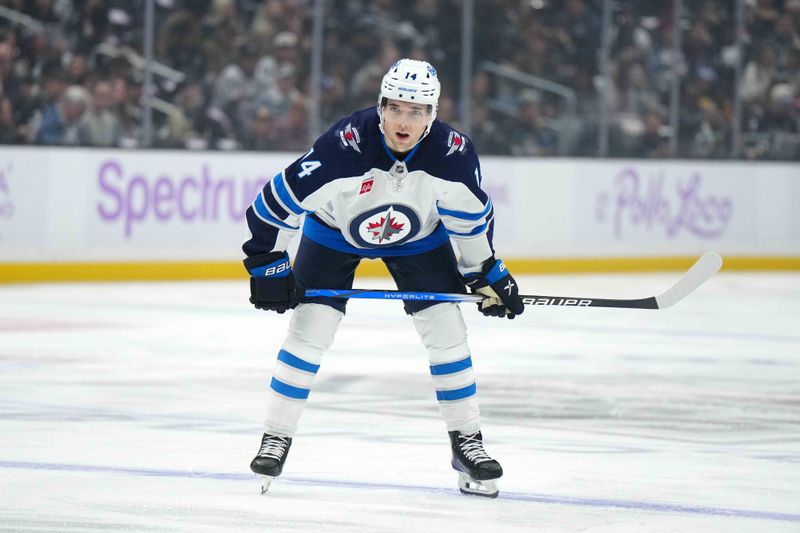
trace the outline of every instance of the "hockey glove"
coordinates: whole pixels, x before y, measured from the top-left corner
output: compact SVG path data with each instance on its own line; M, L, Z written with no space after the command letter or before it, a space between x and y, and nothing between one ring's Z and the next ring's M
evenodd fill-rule
M297 305L296 293L297 291L294 274L292 272L287 252L273 252L250 257L244 260L244 264L251 276L250 281L250 288L251 292L250 301L257 309L272 310L281 314Z
M478 303L479 310L486 316L506 317L512 319L524 311L524 304L519 296L517 283L506 268L503 262L492 257L484 262L482 275L474 274L465 278L465 282L472 292L486 297L483 301Z

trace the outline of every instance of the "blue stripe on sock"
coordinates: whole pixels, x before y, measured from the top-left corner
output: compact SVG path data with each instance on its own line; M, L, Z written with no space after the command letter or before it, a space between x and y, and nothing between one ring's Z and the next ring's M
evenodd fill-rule
M310 392L310 390L292 386L282 382L279 380L273 377L270 385L273 390L285 396L296 399L307 399Z
M476 384L474 383L466 387L459 389L444 391L436 391L436 396L438 401L448 401L459 400L474 395L476 392Z
M278 357L278 360L294 368L316 374L320 366L308 362L284 350L280 350Z
M472 367L471 357L467 356L466 358L458 361L430 366L431 375L445 375L460 372Z

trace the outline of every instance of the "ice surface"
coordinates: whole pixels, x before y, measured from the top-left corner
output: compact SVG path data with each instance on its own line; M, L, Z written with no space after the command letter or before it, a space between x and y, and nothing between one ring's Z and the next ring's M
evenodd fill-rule
M487 319L463 303L481 400L486 447L505 469L498 500L460 495L450 466L447 435L438 415L425 354L399 302L353 300L333 347L324 359L283 474L263 497L247 467L260 442L263 396L289 318L249 308L246 282L97 284L0 286L0 531L461 531L796 531L800 526L800 274L732 274L722 273L672 308L658 311L572 308L531 308L515 321ZM520 277L523 293L640 298L661 292L680 276L676 273L655 275ZM360 287L394 288L389 281L358 281Z

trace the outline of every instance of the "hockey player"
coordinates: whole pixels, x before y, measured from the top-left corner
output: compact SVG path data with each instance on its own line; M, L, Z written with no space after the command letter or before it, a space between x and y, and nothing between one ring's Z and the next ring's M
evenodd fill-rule
M467 288L486 297L479 305L483 315L512 318L524 310L515 281L501 261L495 258L492 243L493 205L480 186L482 177L477 154L469 139L435 118L440 89L436 70L427 62L405 59L394 64L383 78L377 108L362 109L339 121L313 144L313 148L268 182L245 214L253 237L244 243L245 266L250 274L251 302L260 309L282 312L294 308L287 336L279 352L269 390L262 444L250 468L263 478L262 493L281 472L324 351L330 347L346 307L346 299L304 297L305 288L352 289L355 269L363 258L382 258L400 291L465 292ZM457 304L425 301L403 302L427 351L436 395L450 438L453 468L459 472L461 492L495 497L502 468L483 448L475 381L463 318ZM285 250L304 216L302 236L293 267Z

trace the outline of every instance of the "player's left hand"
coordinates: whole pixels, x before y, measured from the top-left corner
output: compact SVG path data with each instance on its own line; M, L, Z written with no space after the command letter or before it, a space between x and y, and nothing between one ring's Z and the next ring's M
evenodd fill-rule
M486 297L482 302L478 303L479 309L485 316L505 317L512 319L524 311L524 305L519 295L517 283L508 271L504 263L492 257L483 263L483 274L466 277L465 281L472 292Z

